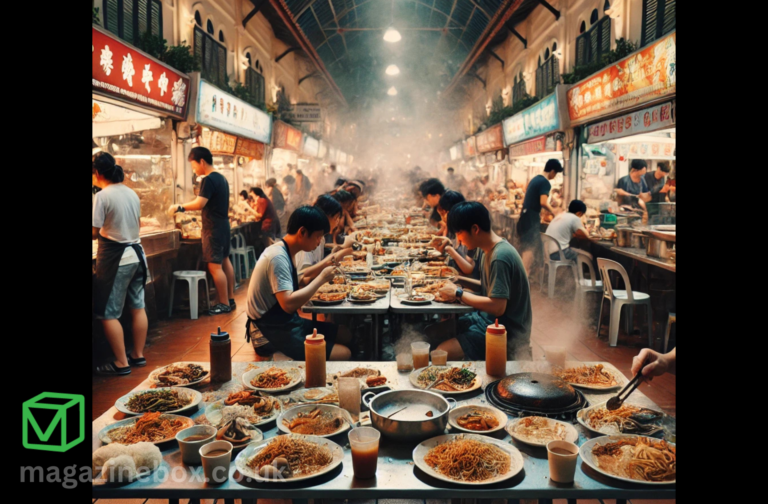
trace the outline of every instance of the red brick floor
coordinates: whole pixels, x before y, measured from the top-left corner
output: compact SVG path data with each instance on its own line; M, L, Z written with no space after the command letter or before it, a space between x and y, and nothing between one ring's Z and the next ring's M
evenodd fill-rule
M127 393L144 380L153 369L174 362L184 360L200 361L209 359L208 344L211 332L215 332L218 327L231 334L233 361L255 361L256 356L251 345L245 341L246 305L247 281L236 292L237 308L235 312L216 316L200 315L199 320L189 320L183 311L177 311L174 318L160 321L150 329L145 353L148 364L145 368L133 368L131 375L119 377L93 377L92 388L93 399L92 418L96 418L113 405L116 399ZM629 336L620 331L618 347L610 347L607 343L607 326L603 325L600 337L595 337L594 325L597 319L597 307L592 304L592 314L587 321L573 314L573 303L560 299L550 300L534 291L532 298L534 319L532 337L534 359L541 359L544 355L543 347L550 345L566 346L569 360L588 361L608 361L628 376L632 359L648 342L644 332L639 335ZM640 386L640 390L648 396L668 414L675 414L676 379L673 375L664 375ZM641 325L643 317L635 317L636 323Z

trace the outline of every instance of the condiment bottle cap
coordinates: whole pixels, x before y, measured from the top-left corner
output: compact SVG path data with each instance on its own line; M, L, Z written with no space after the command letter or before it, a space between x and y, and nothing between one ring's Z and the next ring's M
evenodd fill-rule
M225 341L229 339L230 338L228 332L222 332L220 327L218 327L218 332L216 333L211 333L211 339L215 341Z
M312 344L319 344L324 341L324 335L320 334L317 333L317 329L315 327L313 330L313 334L309 335L306 336L306 342Z
M487 332L491 334L498 334L496 335L504 334L506 333L506 329L504 325L498 323L498 319L496 319L495 324L490 324L492 325L487 326Z

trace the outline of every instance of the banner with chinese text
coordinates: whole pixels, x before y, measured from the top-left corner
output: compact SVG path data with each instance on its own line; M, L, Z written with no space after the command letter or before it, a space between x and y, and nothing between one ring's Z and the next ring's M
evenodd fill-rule
M587 143L595 143L620 137L624 137L636 134L653 131L673 126L675 122L673 103L666 103L620 116L616 118L591 125L587 128Z

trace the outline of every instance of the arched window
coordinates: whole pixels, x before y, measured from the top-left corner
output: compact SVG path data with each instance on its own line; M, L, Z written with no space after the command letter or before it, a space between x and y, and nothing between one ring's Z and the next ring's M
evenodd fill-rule
M557 49L557 42L555 41L552 46L552 53L556 53Z
M195 11L195 13L194 17L196 25L202 28L202 21L201 16L199 11Z
M538 66L541 66L542 63L541 54L538 58Z
M209 20L207 22L207 32L212 35L215 33L214 27L212 22L213 21Z
M546 60L548 59L550 55L550 51L549 48L546 48L544 55L544 59Z
M248 66L250 67L252 66L252 62L251 55L248 51L245 56L248 63Z
M255 67L258 71L263 73L263 69L260 64L259 60L257 60L255 66Z
M599 14L597 9L593 9L593 10L590 17L590 24L593 25L597 22L599 18Z
M225 42L225 38L222 30L220 30L219 33L218 37L219 41L223 43Z
M586 30L586 22L584 21L582 21L580 27L579 32L580 30L580 34L583 34Z
M603 11L605 11L611 8L610 2L609 0L605 0L603 7Z

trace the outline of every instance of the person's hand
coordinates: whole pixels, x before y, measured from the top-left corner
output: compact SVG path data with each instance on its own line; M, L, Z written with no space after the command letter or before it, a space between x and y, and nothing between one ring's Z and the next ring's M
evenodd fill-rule
M323 284L327 283L333 280L337 273L337 268L334 266L329 266L322 270L322 272L318 276Z
M670 188L669 184L667 182L659 192L661 193L665 193L669 192Z
M441 237L437 236L439 237L434 237L430 244L433 247L442 254L445 248L452 241L446 237Z
M169 218L173 218L174 214L178 212L177 211L180 205L176 204L171 204L173 205L170 205L167 211L167 214Z
M351 248L354 243L356 243L356 239L355 241L356 236L353 234L347 234L349 235L345 236L344 241L342 245L342 248Z
M451 302L455 301L456 297L456 292L458 288L453 282L446 281L443 286L439 289L439 293L441 297L447 302Z
M648 381L652 380L654 376L660 376L666 373L669 367L669 363L664 355L653 350L646 348L633 358L631 372L634 377L642 368L642 374ZM645 365L643 366L644 361Z

